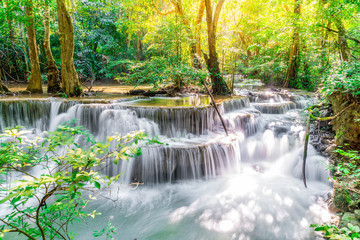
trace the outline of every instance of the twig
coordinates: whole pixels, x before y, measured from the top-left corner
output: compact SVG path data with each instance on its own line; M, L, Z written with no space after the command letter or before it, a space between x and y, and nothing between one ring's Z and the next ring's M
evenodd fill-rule
M212 105L213 105L220 119L225 131L227 136L228 136L228 132L223 119L218 109L215 101L205 82L203 79L202 82L206 89L212 101Z
M322 105L316 105L309 108L308 109L310 118L313 120L320 121L328 121L333 120L339 116L348 109L356 104L356 102L354 102L342 110L334 116L330 117L327 117L321 118L313 116L312 112L314 108L318 108Z
M360 40L357 39L349 36L345 35L345 39L346 38L355 42L359 44L360 44ZM327 30L327 31L332 32L339 34L339 31L334 30L325 26L321 26Z
M0 221L9 226L15 229L16 229L17 232L21 233L26 236L30 239L32 240L36 240L37 239L33 237L24 231L17 227L7 222L0 218Z
M309 138L310 121L310 115L309 117L306 124L306 131L304 147L303 157L302 172L303 180L305 187L306 188L307 188L306 179L306 163L307 153Z

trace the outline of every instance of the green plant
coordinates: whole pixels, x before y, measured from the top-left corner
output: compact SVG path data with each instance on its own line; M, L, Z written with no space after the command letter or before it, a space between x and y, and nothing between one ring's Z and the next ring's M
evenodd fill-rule
M340 186L344 185L344 186L357 188L360 184L360 168L359 164L360 156L359 152L355 150L345 150L341 148L339 148L333 151L337 153L349 160L340 163L335 166L332 167L332 170L336 176L332 177L338 180Z
M335 91L340 91L349 93L355 96L360 96L360 62L352 62L348 63L343 61L341 64L330 69L329 73L324 75L322 91L326 96L331 95Z
M343 161L335 165L330 165L330 170L334 173L333 180L336 180L338 183L338 187L341 192L344 196L347 203L349 209L354 209L358 208L360 202L358 196L358 189L360 185L360 169L359 165L360 155L358 151L354 150L344 150L341 146L337 149L333 151L344 157ZM339 239L360 240L360 226L356 226L350 223L347 223L347 227L338 228L338 227L333 225L327 224L320 225L312 224L311 227L315 227L315 231L319 231L323 232L325 237L331 239Z
M329 239L336 240L356 240L360 239L360 228L359 226L355 226L350 223L348 223L347 227L337 228L336 226L327 224L326 225L322 225L320 226L316 224L311 224L310 227L313 227L315 231L320 231L324 233L324 237Z
M127 160L132 156L140 154L137 144L145 135L141 132L136 132L123 136L117 136L109 137L106 142L96 142L91 135L80 127L60 126L56 131L49 133L43 138L37 137L33 139L25 136L28 132L18 128L6 130L0 139L0 161L1 167L0 172L2 182L0 186L1 195L0 206L7 207L12 211L0 217L1 224L0 229L1 234L17 233L31 239L73 239L74 233L68 231L68 226L77 221L100 214L95 210L89 213L86 209L87 203L93 199L92 195L104 185L108 186L119 178L119 175L111 177L102 175L93 169L100 169L112 160L116 165L119 160ZM110 237L114 234L114 229L110 224L103 229L93 235L100 236L105 233ZM16 181L11 181L11 176L16 173Z

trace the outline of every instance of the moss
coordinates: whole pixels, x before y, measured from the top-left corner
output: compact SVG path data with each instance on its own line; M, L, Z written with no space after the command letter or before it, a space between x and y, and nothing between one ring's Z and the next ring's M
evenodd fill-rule
M210 103L210 98L207 96L201 96L198 98L189 97L177 98L158 98L156 97L148 99L136 101L136 102L131 105L137 106L154 107L170 107L168 108L175 107L187 107L202 106L209 105Z
M333 129L336 133L336 144L340 146L344 146L349 143L349 148L354 149L360 149L360 124L357 119L360 119L360 104L358 104L358 99L351 95L346 93L335 92L328 97L333 109L334 115L340 112L351 104L355 102L355 104L341 114L335 119L330 122L333 127Z
M341 221L339 225L341 227L348 227L348 225L349 223L355 226L360 226L360 222L357 218L355 214L348 212L346 212L341 219Z

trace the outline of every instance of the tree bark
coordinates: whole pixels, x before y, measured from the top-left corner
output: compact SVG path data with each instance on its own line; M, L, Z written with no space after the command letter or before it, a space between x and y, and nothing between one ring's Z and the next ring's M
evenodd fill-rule
M0 67L0 93L5 93L3 92L7 93L5 92L10 92L8 88L4 85L1 78L2 78L2 74L1 69Z
M70 96L78 96L82 94L82 90L80 84L73 60L74 50L74 28L69 14L66 8L65 4L65 0L57 0L57 11L59 28L61 51L61 70L62 88L63 92Z
M59 71L54 60L50 45L50 21L49 10L49 6L47 1L45 1L44 18L44 25L45 29L44 38L44 46L47 59L48 81L48 88L47 92L50 93L56 93L60 91L61 90L60 83Z
M299 52L299 46L300 38L299 31L298 20L301 10L300 0L294 0L295 2L294 12L295 16L294 20L293 41L291 48L289 62L288 71L287 69L286 79L284 83L283 87L290 87L288 86L295 87L296 85L296 80L299 64L299 56L298 58Z
M338 30L338 41L340 53L340 60L343 61L349 61L350 57L350 53L349 48L347 42L346 30L341 20L337 16L335 19L335 24Z
M196 20L195 25L195 49L194 62L193 60L194 66L195 68L200 69L202 68L201 63L201 25L203 16L205 9L205 2L204 0L200 0L200 4Z
M23 60L25 64L25 68L24 79L27 79L30 71L29 70L29 64L27 51L26 44L26 32L25 28L24 23L20 22L16 22L18 23L19 35L19 36L21 40L21 49L22 49L24 54L23 55Z
M37 49L37 45L35 35L34 19L33 12L33 5L32 0L28 0L25 4L25 11L27 18L28 16L27 30L28 40L29 50L31 69L31 73L30 80L28 85L27 90L28 91L32 93L41 93L43 92L42 87L41 75L38 54Z
M246 51L247 55L247 56L248 57L243 60L245 67L248 67L249 65L249 61L252 55L251 51L249 50L247 41L245 35L240 31L238 31L238 32L242 46L243 50Z
M225 1L226 0L220 0L217 5L213 16L213 10L211 4L211 0L205 0L206 14L207 27L208 37L208 43L209 55L203 53L210 75L212 84L212 90L214 94L231 94L226 84L221 75L219 66L218 57L216 50L216 31L218 20L220 15L221 9Z
M142 41L143 35L142 31L138 30L136 36L137 34L136 50L136 55L138 60L143 61L144 59L144 53Z
M10 2L10 0L5 0L6 14L7 21L8 23L9 35L12 42L14 41L14 36L15 36L13 24L13 18L11 14L11 13L8 8L9 8L9 6L8 2Z

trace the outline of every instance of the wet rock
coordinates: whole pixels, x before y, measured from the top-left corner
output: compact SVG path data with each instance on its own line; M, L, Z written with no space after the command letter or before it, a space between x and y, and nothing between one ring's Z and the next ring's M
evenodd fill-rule
M253 164L255 165L252 165L253 170L259 173L264 173L265 169L263 166L257 164Z
M145 93L145 90L139 89L137 90L131 90L129 91L129 95L140 95Z
M325 145L331 145L333 143L332 139L324 138L325 139L321 139L321 143Z
M360 220L360 209L358 209L354 211L354 213L357 219Z
M153 97L157 95L167 94L167 91L166 91L160 90L162 91L148 91L141 94L145 96Z
M22 91L17 92L21 95L31 94L31 92L26 90Z
M347 227L349 223L355 226L360 226L360 221L359 221L354 213L346 212L343 216L342 218L339 226L342 227Z

